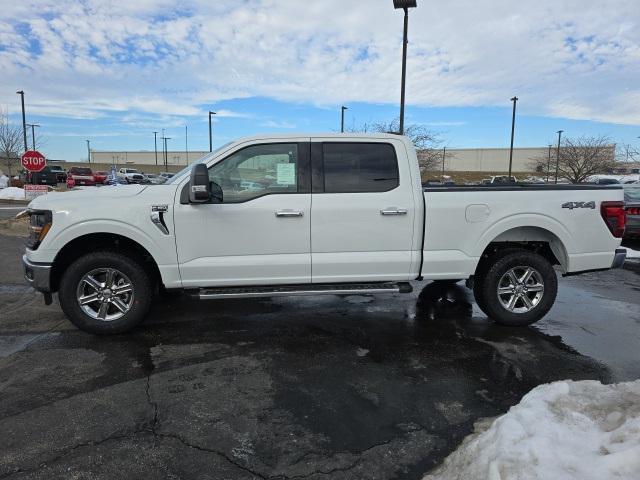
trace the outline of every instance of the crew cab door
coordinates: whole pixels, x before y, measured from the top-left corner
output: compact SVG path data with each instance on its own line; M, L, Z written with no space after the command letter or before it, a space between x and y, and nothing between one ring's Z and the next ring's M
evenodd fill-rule
M177 198L174 214L177 254L183 287L225 286L311 283L310 231L311 203L309 167L309 141L294 139L268 143L254 143L237 149L224 158L209 165L209 179L222 189L222 203L182 204Z
M415 194L406 152L403 142L390 139L326 139L312 139L312 182L313 200L311 224L312 248L312 282L317 283L381 281L392 280L400 281L414 279L417 255L418 234L422 219L417 217Z

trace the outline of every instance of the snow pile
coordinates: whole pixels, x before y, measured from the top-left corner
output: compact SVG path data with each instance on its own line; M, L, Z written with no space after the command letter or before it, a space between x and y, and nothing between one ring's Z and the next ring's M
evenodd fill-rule
M627 250L627 254L626 258L640 258L640 251L632 249L627 247L626 250Z
M25 193L24 189L16 187L8 187L0 190L0 199L7 200L25 200Z
M503 416L476 426L476 432L466 438L459 448L450 455L440 467L426 476L423 480L511 480L555 479L571 480L640 479L640 379L634 382L604 385L597 381L563 381L538 386L526 395L519 404L513 407Z

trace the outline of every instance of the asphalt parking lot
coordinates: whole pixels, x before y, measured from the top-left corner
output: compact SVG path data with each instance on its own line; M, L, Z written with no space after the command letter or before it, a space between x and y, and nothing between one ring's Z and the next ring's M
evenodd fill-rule
M279 478L418 478L441 461L472 430L474 421L503 413L535 385L560 379L598 379L605 382L639 379L640 263L627 262L625 269L561 279L558 302L549 315L534 328L495 327L477 308L465 287L416 282L411 295L317 297L198 302L182 297L158 300L148 320L130 334L110 337L90 336L69 325L56 303L48 307L23 281L19 258L25 241L20 236L0 236L0 478L193 478L202 479Z

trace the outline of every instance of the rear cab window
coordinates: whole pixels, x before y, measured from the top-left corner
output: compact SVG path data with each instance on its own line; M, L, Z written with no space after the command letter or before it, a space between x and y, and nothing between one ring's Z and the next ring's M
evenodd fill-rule
M385 192L395 189L399 184L399 170L395 149L391 144L374 142L324 142L322 146L322 161L324 173L324 193L348 193Z

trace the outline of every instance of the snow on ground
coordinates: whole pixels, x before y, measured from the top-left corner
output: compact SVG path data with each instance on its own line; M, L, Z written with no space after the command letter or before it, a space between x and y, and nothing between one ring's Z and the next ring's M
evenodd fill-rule
M640 479L640 381L607 385L590 381L562 381L538 386L522 398L520 403L499 418L478 423L475 431L444 462L438 469L425 476L423 480L534 480L577 480Z
M0 199L7 200L25 200L25 193L24 189L16 187L8 187L6 188L0 189Z
M625 258L640 258L640 251L632 249L628 247L626 247L627 253L627 257Z

